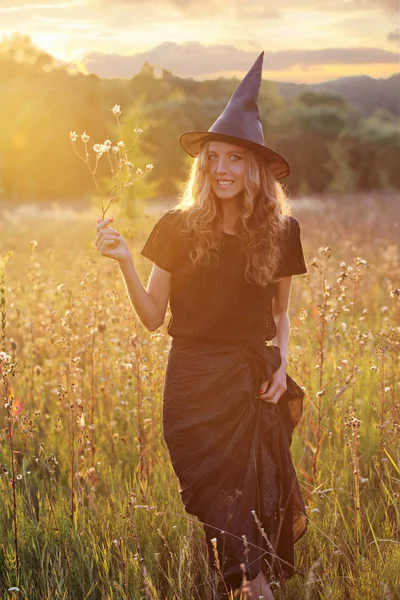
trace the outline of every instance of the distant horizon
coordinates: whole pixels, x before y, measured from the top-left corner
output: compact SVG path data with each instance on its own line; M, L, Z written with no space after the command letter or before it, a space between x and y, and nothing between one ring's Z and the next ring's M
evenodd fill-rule
M342 79L351 79L362 78L371 79L376 81L381 80L385 81L396 76L400 76L400 67L399 70L385 77L376 77L363 73L356 73L352 75L341 76L331 79L324 80L316 82L311 82L287 80L280 80L267 77L263 74L262 80L280 84L307 85L322 85L329 82L338 81ZM231 79L236 78L239 80L243 77L243 72L236 75L222 75L206 77L201 78L197 77L179 75L171 71L171 75L179 79L187 79L200 82L221 80L221 79L229 81ZM134 77L140 73L140 70L131 76L121 77L123 76L106 76L98 75L95 73L84 73L78 70L75 70L76 73L80 73L84 75L95 75L102 79L129 79ZM163 70L170 71L161 67L154 67L155 77L157 79L161 79ZM72 74L74 72L73 68L69 68ZM68 63L62 63L65 64L68 66Z
M233 78L241 79L244 73L238 72L198 77L190 75L184 75L176 73L167 68L162 65L155 65L146 60L140 65L136 72L129 75L103 75L93 72L89 72L80 68L79 62L73 61L67 62L60 59L45 50L45 49L35 45L38 49L48 53L54 60L56 66L65 66L71 74L78 73L85 75L95 75L102 79L129 79L134 77L139 74L146 62L153 67L156 78L162 78L162 71L169 71L173 77L184 79L191 79L199 82L216 80L220 79L229 80ZM342 79L367 78L375 80L386 80L400 74L400 65L398 70L384 77L375 76L365 73L356 73L349 75L341 75L332 79L328 79L314 82L275 79L274 77L265 77L265 68L263 71L263 80L270 81L278 84L311 85L320 85Z
M29 36L35 46L42 48L57 59L74 66L81 72L109 78L129 78L135 75L146 61L158 68L162 67L180 77L191 77L196 80L216 79L221 76L242 78L261 51L265 51L263 78L275 81L302 84L322 83L343 77L366 76L376 79L386 79L399 71L400 26L398 22L399 0L301 0L287 0L282 8L270 0L156 0L143 0L3 0L0 9L0 38L19 32Z

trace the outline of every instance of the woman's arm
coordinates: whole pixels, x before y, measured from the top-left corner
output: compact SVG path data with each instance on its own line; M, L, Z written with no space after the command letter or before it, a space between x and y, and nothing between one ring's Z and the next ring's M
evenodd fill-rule
M271 379L271 384L267 392L266 391L270 382L266 381L261 384L260 393L260 398L268 402L276 404L281 396L287 390L286 376L288 343L289 343L290 324L288 314L288 310L290 295L292 276L287 276L278 281L277 286L276 293L273 300L273 316L277 329L277 333L275 337L272 341L273 344L279 347L282 359L282 363Z
M110 218L102 221L98 219L97 227L96 246L102 256L110 257L118 262L125 281L127 291L133 308L143 325L152 332L163 324L170 293L171 279L171 274L154 264L146 290L142 284L135 269L131 253L123 237L113 228L108 226L114 219Z
M150 331L154 331L160 327L164 322L166 310L170 294L171 278L171 274L154 264L151 273L147 287L147 289L144 288L138 276L133 263L132 258L125 261L119 261L119 265L124 278L126 287L133 309L144 326Z
M273 316L277 329L277 333L272 343L278 346L280 350L282 361L287 361L287 355L290 330L290 324L288 312L292 279L292 276L288 276L282 278L277 284L277 289L273 301Z

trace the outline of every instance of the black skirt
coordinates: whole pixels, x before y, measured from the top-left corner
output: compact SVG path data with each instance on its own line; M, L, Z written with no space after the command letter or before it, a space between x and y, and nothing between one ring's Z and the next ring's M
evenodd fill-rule
M307 522L304 505L290 453L292 433L301 415L304 392L287 374L287 390L276 405L259 400L259 384L270 379L282 362L278 346L266 345L265 340L231 343L174 338L169 353L165 380L163 410L163 430L174 470L179 480L181 497L187 512L198 517L203 524L207 542L210 566L222 574L225 584L231 588L239 587L245 571L248 579L252 579L261 571L285 579L294 573L294 543L306 532Z

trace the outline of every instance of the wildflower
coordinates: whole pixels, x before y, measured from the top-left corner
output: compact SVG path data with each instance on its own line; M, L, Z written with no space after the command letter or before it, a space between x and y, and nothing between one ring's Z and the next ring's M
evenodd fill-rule
M4 352L0 352L0 365L1 363L5 364L9 364L10 363L12 359L10 355L9 355Z
M103 148L104 147L100 144L95 144L93 147L94 152L100 155L102 155L104 151Z
M87 132L84 132L81 136L81 141L85 143L89 141L90 137L90 136L85 133Z
M16 478L18 480L22 480L22 475L20 474L18 474Z
M77 138L77 133L74 131L70 131L70 140L73 142L75 142Z
M120 149L124 149L124 143L123 141L119 141L117 144L118 148Z
M131 167L132 169L134 165L133 164L131 161L126 161L126 166L131 169Z
M393 297L400 298L400 288L399 288L392 290L390 293L391 297Z
M112 144L111 140L107 139L107 141L106 139L103 145L109 149L112 145Z
M383 313L387 313L389 309L388 308L387 306L383 306L381 309L382 314Z
M115 155L119 150L118 146L114 146L112 147L112 151Z
M114 106L111 110L114 115L116 116L120 116L122 113L119 105L114 105Z
M154 167L154 165L150 163L151 164L147 164L145 168L146 168L146 172L147 172L151 171Z
M367 267L368 267L368 265L367 261L359 257L357 257L354 259L354 263L357 265L361 265Z
M137 128L135 128L134 131L135 134L139 136L140 135L143 133L143 129Z
M341 268L345 268L346 267L346 263L343 261L341 261L339 265Z
M331 248L327 247L320 247L317 252L328 258L330 257L332 252Z
M139 177L143 175L143 170L139 168L137 169L136 170L136 175Z
M358 429L360 426L362 421L353 416L352 416L348 418L349 419L345 422L345 426L350 428L354 430Z
M371 371L373 372L377 372L378 370L377 366L376 365L372 365L370 368Z

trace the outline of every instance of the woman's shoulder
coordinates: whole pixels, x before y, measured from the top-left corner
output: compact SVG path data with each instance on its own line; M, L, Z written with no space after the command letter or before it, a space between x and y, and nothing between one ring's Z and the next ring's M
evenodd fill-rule
M288 233L293 232L301 230L300 229L300 225L298 220L292 215L286 215L284 216L285 220L285 231L290 232Z
M161 228L175 230L179 230L184 222L184 216L183 211L177 208L173 207L165 212L158 220L156 223L157 228Z

